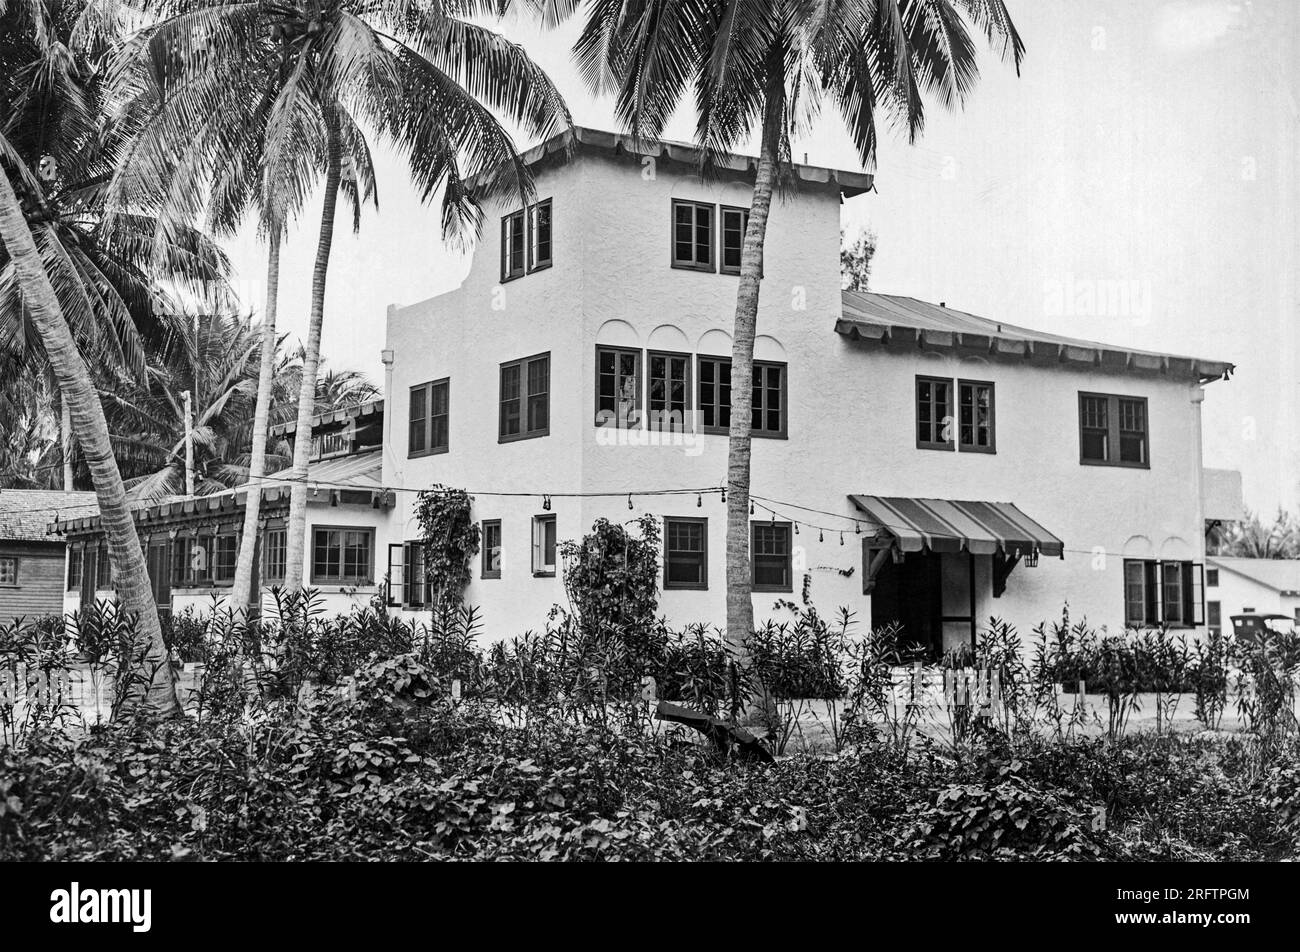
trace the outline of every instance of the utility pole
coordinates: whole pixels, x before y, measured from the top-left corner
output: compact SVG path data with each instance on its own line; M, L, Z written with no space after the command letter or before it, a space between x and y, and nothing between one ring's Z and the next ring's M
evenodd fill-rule
M191 496L195 495L194 472L193 423L191 391L187 390L181 392L184 408L185 471L185 477L186 495Z

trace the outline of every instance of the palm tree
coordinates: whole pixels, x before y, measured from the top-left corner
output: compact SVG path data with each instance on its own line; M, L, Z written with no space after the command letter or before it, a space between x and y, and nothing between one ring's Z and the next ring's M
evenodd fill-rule
M963 103L979 74L966 18L1019 67L1024 48L1002 0L838 0L819 4L804 0L590 0L574 54L589 85L597 91L615 89L618 118L632 134L657 139L690 87L697 116L696 139L702 153L702 173L757 131L759 150L747 229L744 237L733 334L727 491L727 639L739 655L753 629L749 552L750 445L753 356L765 234L774 190L790 183L790 138L816 120L822 103L834 103L848 127L864 168L875 165L877 113L899 120L913 141L922 130L925 93L949 108ZM558 17L576 10L576 0L559 3Z
M1244 520L1231 523L1223 533L1221 542L1216 548L1216 554L1233 557L1261 559L1283 559L1300 557L1300 525L1292 514L1279 507L1272 524L1265 524L1257 512L1248 512Z
M283 77L271 105L266 131L263 188L288 187L301 196L315 180L289 170L294 155L306 148L320 157L324 170L324 195L312 286L310 315L297 413L286 559L286 589L301 588L306 522L306 475L324 305L338 191L355 195L361 164L369 165L369 152L360 122L390 138L408 158L411 174L426 199L441 188L443 230L454 238L476 234L481 221L479 201L528 192L530 180L506 130L490 111L494 108L532 137L545 137L569 118L561 98L547 77L518 46L465 17L495 10L497 6L469 0L308 0L233 2L218 0L164 0L155 7L167 17L150 31L147 49L155 75L170 73L191 102L182 117L200 128L217 106L228 104L221 75L244 87L258 84L238 80L241 62L261 71L268 37L282 49ZM465 186L467 176L479 176L485 184L474 196ZM184 139L184 124L179 124L171 142Z

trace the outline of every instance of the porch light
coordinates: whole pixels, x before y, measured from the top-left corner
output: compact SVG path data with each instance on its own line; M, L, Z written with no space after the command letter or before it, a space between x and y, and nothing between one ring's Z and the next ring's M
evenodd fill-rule
M1023 555L1023 560L1025 567L1029 568L1036 567L1038 563L1038 549L1034 548Z

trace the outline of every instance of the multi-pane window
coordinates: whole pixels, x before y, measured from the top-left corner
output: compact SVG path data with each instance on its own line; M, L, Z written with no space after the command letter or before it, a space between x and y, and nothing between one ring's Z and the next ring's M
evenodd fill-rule
M218 584L232 584L234 579L237 555L237 536L228 533L216 537L214 541L212 558L213 564L213 581Z
M525 225L526 219L524 209L502 217L502 254L501 277L503 281L522 276L525 272L525 252L526 244Z
M552 515L536 515L532 520L532 571L535 576L548 576L556 574L556 517Z
M672 263L674 267L710 271L714 270L713 254L714 204L673 200L673 250Z
M1221 602L1217 601L1209 601L1206 605L1206 623L1207 627L1212 633L1217 635L1221 633L1222 620ZM1296 620L1300 623L1300 616Z
M425 607L431 601L425 563L424 543L420 541L408 541L402 545L402 607L417 609Z
M649 352L649 419L651 429L663 432L686 432L692 428L688 416L690 409L690 356L678 353Z
M791 524L787 522L756 522L752 524L751 543L751 555L752 589L756 591L777 592L792 592L792 547Z
M312 583L367 585L373 583L373 529L353 529L342 527L315 527L313 531L312 560Z
M7 556L0 558L0 585L11 586L16 586L18 583L18 575L19 561L17 557Z
M447 452L449 445L449 379L443 379L411 387L409 421L408 456L413 457Z
M542 269L552 264L552 201L548 199L530 206L528 212L529 245L528 268L530 272Z
M82 585L83 570L84 547L81 543L69 547L68 554L67 591L78 591Z
M1080 393L1080 460L1084 464L1141 467L1149 466L1147 398L1089 393Z
M917 432L917 448L953 450L952 380L923 376L916 377Z
M482 562L481 577L485 579L499 579L501 575L502 553L502 524L500 520L482 520L482 537L481 554Z
M501 365L500 384L499 439L502 442L546 435L549 431L549 353Z
M210 584L213 579L213 552L214 540L212 536L178 535L173 544L173 561L172 584L177 587L194 587Z
M640 351L603 347L598 347L596 357L596 422L597 426L634 427L639 425L641 396L640 381Z
M995 451L994 430L994 385L989 382L958 380L958 450L969 452L986 452L991 453Z
M97 590L106 590L112 588L112 566L107 543L101 542L98 548L96 586Z
M264 582L283 581L285 577L287 546L287 534L284 528L266 530L263 536L262 565L262 577Z
M739 274L741 267L741 256L745 233L748 227L749 209L722 206L721 213L722 245L720 271L727 274Z
M751 391L751 431L754 436L784 437L786 433L786 410L787 384L785 364L754 361ZM700 357L698 370L699 384L699 403L701 422L704 432L727 433L731 418L731 361L726 358Z
M702 518L666 517L664 532L664 589L707 589L707 520Z
M1200 564L1187 561L1123 560L1124 582L1125 624L1132 627L1190 627L1204 623L1200 616L1203 603Z

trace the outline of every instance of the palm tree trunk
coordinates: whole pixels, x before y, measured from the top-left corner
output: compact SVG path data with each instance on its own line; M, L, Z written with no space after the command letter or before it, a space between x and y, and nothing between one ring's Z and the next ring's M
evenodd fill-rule
M782 112L781 92L770 91L761 134L761 145L746 232L742 248L731 363L731 414L729 430L727 486L726 579L726 643L733 656L742 663L749 658L748 641L754 630L750 553L751 414L752 400L753 358L766 229L776 178L779 125ZM761 683L745 714L750 721L770 711L770 701Z
M119 688L130 692L120 711L144 710L164 717L180 714L173 675L149 581L146 564L110 441L105 416L85 363L79 353L7 175L0 170L0 238L14 261L25 305L30 312L69 414L79 447L89 467L96 494L102 527L107 539L113 579L120 605L136 619L136 637L131 660L142 668L119 673Z
M259 600L252 584L253 565L258 533L262 495L261 482L265 474L269 408L275 365L277 337L276 330L281 238L278 227L272 227L269 242L266 309L262 324L261 354L244 520L231 598L233 611L245 610L250 618L255 614Z
M302 589L306 525L308 459L311 449L311 421L314 411L326 283L341 170L340 147L336 121L326 112L327 164L323 210L313 275L310 323L303 362L294 445L290 505L286 535L286 563L285 587L290 593Z

